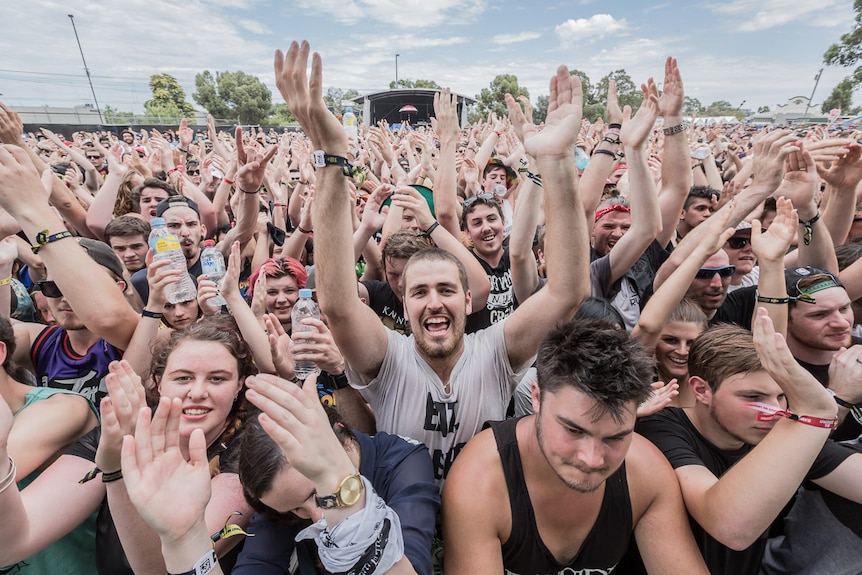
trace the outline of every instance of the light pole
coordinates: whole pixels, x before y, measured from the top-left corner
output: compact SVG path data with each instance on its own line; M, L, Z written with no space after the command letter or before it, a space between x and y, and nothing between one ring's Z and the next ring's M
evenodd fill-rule
M396 53L395 56L395 87L397 90L398 86L398 59L400 55L400 54Z
M808 111L809 109L819 82L823 69L821 68L815 77L815 84L810 97L806 106L805 113L804 111L803 119L807 118Z
M82 47L77 32L74 20L74 14L68 14L69 19L70 18L82 58L85 70L94 100L101 124L104 124L100 107L98 103L92 82L89 69L87 66Z

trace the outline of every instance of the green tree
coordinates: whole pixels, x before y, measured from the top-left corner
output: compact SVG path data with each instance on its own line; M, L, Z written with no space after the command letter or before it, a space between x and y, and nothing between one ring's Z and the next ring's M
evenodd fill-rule
M409 79L399 79L396 84L395 80L389 83L389 89L401 89L403 88L407 89L411 88L424 89L442 89L436 82L432 80L418 79L414 81Z
M120 111L115 109L109 105L105 105L102 110L103 117L106 123L111 124L129 124L133 122L134 114L131 112Z
M606 90L604 94L596 94L595 87L586 73L577 69L570 69L570 76L577 76L580 78L581 82L585 105L593 104L606 101Z
M583 117L591 122L595 122L597 119L606 117L607 109L605 103L597 102L598 103L587 104L584 106L583 113Z
M477 103L476 115L480 117L485 116L491 111L495 112L498 117L505 117L507 113L505 102L505 94L509 93L516 99L522 95L529 98L529 93L527 89L518 85L518 80L516 76L511 74L502 74L495 77L489 85L489 88L483 88L480 93L476 95Z
M770 107L768 106L759 106L756 113L766 113L770 112Z
M549 95L542 95L537 98L533 113L534 124L538 125L545 121L548 112L549 100Z
M233 72L216 72L215 78L207 69L204 72L196 75L195 82L197 90L193 95L194 100L208 111L214 117L224 119L238 118L240 123L249 124L259 124L270 114L272 106L272 95L269 89L256 77L241 71Z
M694 114L702 114L705 108L701 102L696 98L685 96L684 101L684 113L689 115Z
M360 96L359 92L353 89L344 90L337 88L329 87L323 97L326 106L340 113L343 107L342 102L346 100L353 100Z
M701 115L708 117L715 116L734 116L740 119L745 118L745 113L738 108L733 106L731 103L725 100L720 100L712 103L704 109Z
M596 86L594 90L594 99L593 103L601 102L605 102L610 78L616 80L618 102L621 108L627 105L631 106L633 114L638 109L643 100L643 94L640 89L632 80L630 76L626 73L624 69L620 69L610 73L602 78Z
M832 45L828 48L824 55L824 62L829 65L839 65L845 67L849 67L854 65L862 59L862 0L854 0L855 22L851 31L841 36L840 42ZM862 66L855 68L854 75L854 84L858 84L862 79Z
M282 126L293 125L297 123L296 119L290 111L288 107L284 102L273 106L270 117L266 119L265 124L275 126Z
M845 78L835 87L829 97L823 103L821 111L827 114L834 108L840 109L844 114L848 114L852 113L852 98L855 86L852 78Z
M186 95L183 89L175 78L168 74L156 74L151 76L149 84L152 92L152 98L144 103L144 108L149 116L190 116L194 114L194 107L186 101Z

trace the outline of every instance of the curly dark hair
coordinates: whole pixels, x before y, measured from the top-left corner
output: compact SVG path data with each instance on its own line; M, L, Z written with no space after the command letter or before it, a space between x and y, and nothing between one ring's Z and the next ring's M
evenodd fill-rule
M596 421L607 413L619 424L633 403L636 407L650 395L654 361L639 342L606 320L598 319L574 319L554 327L540 345L537 358L538 384L542 398L549 392L553 393L568 384L596 401L593 413Z

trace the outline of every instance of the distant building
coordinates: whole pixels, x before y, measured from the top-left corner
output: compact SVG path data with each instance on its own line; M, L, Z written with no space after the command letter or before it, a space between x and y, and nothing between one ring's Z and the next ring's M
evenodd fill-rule
M430 118L434 116L433 105L434 95L441 90L409 88L407 89L392 89L368 94L358 97L353 100L362 110L361 116L364 123L371 126L382 120L386 120L390 125L407 121L413 126L430 124ZM461 127L467 125L467 108L477 101L472 98L457 94L459 123Z
M820 112L821 105L817 104L810 104L809 98L802 96L797 96L789 99L786 104L775 105L775 111L763 112L752 115L748 119L749 124L762 125L783 125L795 123L826 123L830 120L828 116Z

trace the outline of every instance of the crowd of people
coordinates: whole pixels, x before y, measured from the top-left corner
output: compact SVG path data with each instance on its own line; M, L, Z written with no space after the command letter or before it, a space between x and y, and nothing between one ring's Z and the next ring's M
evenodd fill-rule
M584 121L581 82L562 65L551 78L547 118L536 126L528 99L505 96L508 114L461 127L450 89L435 94L432 127L365 126L350 134L322 101L322 60L304 41L275 57L276 85L302 130L195 131L184 121L175 129L85 133L25 132L17 114L0 105L0 447L0 574L398 573L595 575L615 573L862 574L862 349L859 345L862 293L862 148L853 129L819 126L792 129L694 125L683 115L684 87L676 59L666 59L662 86L648 78L639 109L620 108L611 80L604 119ZM151 219L161 218L185 257L185 269L153 254ZM301 290L310 290L322 314L293 326L292 311ZM203 274L204 242L224 254L227 271L221 280ZM197 287L196 297L178 297L172 286L189 274ZM297 361L314 361L319 373L297 378Z

